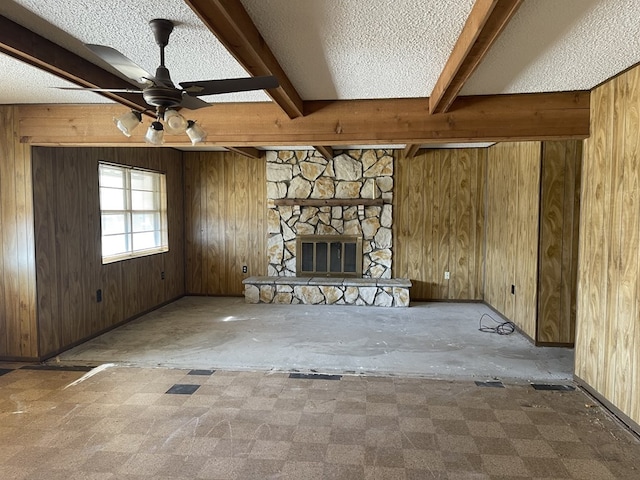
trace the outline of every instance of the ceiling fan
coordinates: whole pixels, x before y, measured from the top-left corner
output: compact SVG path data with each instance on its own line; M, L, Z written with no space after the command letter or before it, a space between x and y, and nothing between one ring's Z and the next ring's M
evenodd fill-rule
M117 50L107 46L91 44L86 45L90 50L138 85L138 89L124 89L69 87L59 87L68 90L85 90L99 92L142 94L146 103L155 108L157 120L151 126L157 131L163 130L160 120L165 119L171 127L172 133L192 127L195 122L185 120L181 115L175 116L178 109L185 108L192 110L210 106L211 104L199 98L201 96L266 89L277 88L280 84L275 76L264 76L241 78L180 82L180 88L175 86L165 65L165 48L168 44L170 35L174 28L174 23L166 19L153 19L149 23L160 50L160 64L153 76ZM141 112L131 112L138 120L132 127L116 122L125 135L130 136L130 130L141 121ZM166 117L165 112L171 114L174 125ZM148 143L162 143L162 137L158 142L151 141Z

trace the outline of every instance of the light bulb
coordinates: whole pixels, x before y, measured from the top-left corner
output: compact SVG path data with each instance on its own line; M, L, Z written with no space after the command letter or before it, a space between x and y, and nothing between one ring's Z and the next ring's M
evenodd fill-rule
M117 117L114 117L113 120L116 125L121 132L128 137L130 137L132 130L136 128L140 124L142 119L142 115L140 112L131 110L133 111L128 112Z
M207 132L202 129L195 121L189 120L187 123L186 133L191 140L193 146L205 140L207 136Z
M165 131L169 134L180 134L184 133L188 125L187 120L179 113L175 110L169 109L164 114L165 127Z
M160 145L164 143L164 129L162 124L158 121L154 121L148 129L146 134L144 138L147 143L154 145Z

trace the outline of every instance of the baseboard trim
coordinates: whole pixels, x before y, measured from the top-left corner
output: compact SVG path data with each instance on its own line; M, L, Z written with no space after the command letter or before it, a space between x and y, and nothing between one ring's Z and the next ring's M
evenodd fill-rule
M151 308L141 312L129 318L123 320L81 339L63 347L53 352L47 353L36 359L36 361L43 362L57 355L95 338L101 335L126 324L149 313L176 301L185 296L186 295L181 295L161 303Z
M580 387L600 404L632 433L640 440L640 424L637 423L613 404L577 375L574 374L574 380Z

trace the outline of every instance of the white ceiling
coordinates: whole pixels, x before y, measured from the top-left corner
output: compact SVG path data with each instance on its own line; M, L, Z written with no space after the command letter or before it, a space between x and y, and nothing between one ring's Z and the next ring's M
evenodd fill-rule
M303 100L311 100L428 97L442 70L474 2L469 0L243 0L243 4ZM640 61L640 0L525 0L489 54L463 89L464 95L565 91L589 89ZM112 46L152 73L159 62L159 53L147 21L154 18L167 18L177 23L166 51L166 63L175 82L210 79L243 77L248 75L182 0L112 0L108 2L89 0L1 0L1 14L101 66L107 66L84 46L85 42ZM110 101L95 93L62 91L52 87L73 85L0 53L0 104L43 103L97 103ZM268 101L269 97L260 91L205 97L210 102L243 101Z

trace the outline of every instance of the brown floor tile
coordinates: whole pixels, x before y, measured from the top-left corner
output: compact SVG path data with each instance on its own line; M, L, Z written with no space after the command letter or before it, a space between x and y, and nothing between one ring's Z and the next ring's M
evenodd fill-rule
M216 371L212 376L188 376L188 370L152 369L113 367L73 387L64 388L83 372L15 371L0 377L0 478L37 480L230 479L405 479L609 478L636 479L640 470L640 443L581 392L539 392L526 385L508 385L503 390L476 386L473 382L431 380L412 378L354 376L336 380L297 380L278 373ZM192 395L174 395L164 393L173 384L203 385Z

